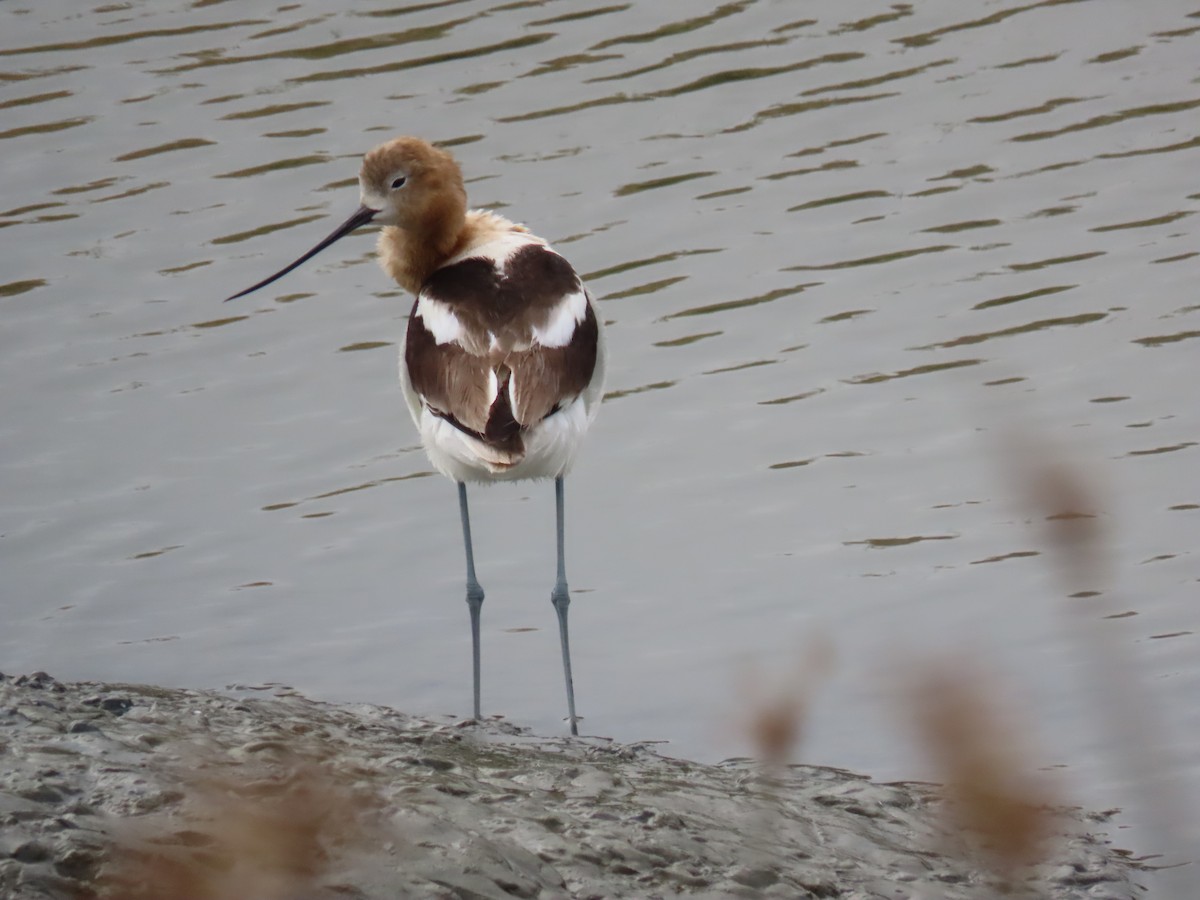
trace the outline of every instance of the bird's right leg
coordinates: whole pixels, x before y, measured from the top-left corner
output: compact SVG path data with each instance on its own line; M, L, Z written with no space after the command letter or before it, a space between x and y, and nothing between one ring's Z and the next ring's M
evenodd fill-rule
M564 537L564 477L560 475L555 478L556 514L557 575L551 598L559 620L561 647L568 705L568 718L571 735L578 735L578 717L576 713L568 633L568 612L570 599L565 570Z
M472 639L473 669L473 713L476 720L481 720L480 696L481 692L480 661L480 612L484 597L484 592L476 577L473 554L466 486L464 482L458 482L460 511L466 560L466 600L469 608Z

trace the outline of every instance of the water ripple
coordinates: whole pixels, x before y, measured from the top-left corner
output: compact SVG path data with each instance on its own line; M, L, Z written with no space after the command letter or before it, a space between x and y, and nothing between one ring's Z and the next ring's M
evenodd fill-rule
M454 51L449 51L406 60L365 67L317 72L291 78L290 83L301 84L355 78L396 72L457 61L480 58L493 54L532 47L553 39L556 35L552 33L534 33L500 42Z
M1077 132L1118 124L1131 119L1163 115L1189 111L1200 106L1200 99L1146 105L1127 109L1114 113L1097 116L1056 129L1029 133L1013 136L1009 140L1016 142L1024 142L1046 140Z
M754 0L739 0L735 2L723 4L708 14L668 23L650 31L610 38L593 45L590 49L598 50L623 44L637 44L648 43L665 38L679 36L706 27L726 18L742 12L753 5Z
M957 249L957 245L932 245L904 250L822 264L806 265L797 265L786 267L784 271L823 271L845 269L884 264L927 254L943 252L949 250Z
M960 31L985 27L1000 23L1014 16L1033 11L1039 11L1050 7L1087 2L1089 0L1041 0L1041 2L1006 9L978 18L944 26L924 32L895 39L894 42L910 48L923 47L934 43L942 37Z

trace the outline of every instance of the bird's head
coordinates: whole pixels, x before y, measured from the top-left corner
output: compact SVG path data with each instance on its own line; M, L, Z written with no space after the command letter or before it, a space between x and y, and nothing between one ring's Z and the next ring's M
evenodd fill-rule
M393 226L413 232L417 240L437 244L450 242L462 226L466 211L466 197L460 168L451 155L419 138L407 136L394 139L373 149L366 154L359 175L361 206L331 234L302 256L275 274L228 298L232 300L269 285L336 241L368 223Z
M359 177L362 206L376 211L372 221L382 225L394 225L408 230L421 231L448 218L462 218L466 209L466 198L461 171L457 163L449 153L415 137L400 137L372 149L364 158Z

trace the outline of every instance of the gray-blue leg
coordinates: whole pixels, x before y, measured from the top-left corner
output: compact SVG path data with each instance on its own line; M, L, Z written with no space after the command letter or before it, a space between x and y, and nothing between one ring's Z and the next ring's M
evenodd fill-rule
M568 610L570 601L565 569L564 486L563 476L557 476L555 482L557 533L557 577L551 596L558 618L569 714L570 731L573 736L578 734L578 718L576 714L568 635Z
M472 638L474 719L481 720L480 631L480 612L484 597L484 592L476 577L474 564L466 485L462 482L458 482L460 511L466 560L466 599L469 608Z

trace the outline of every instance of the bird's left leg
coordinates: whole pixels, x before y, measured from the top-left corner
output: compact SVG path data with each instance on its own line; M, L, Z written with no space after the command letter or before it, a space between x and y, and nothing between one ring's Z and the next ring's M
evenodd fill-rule
M476 577L474 564L466 486L464 482L458 482L459 501L466 560L466 600L469 608L472 640L474 718L481 721L481 709L480 698L481 693L480 612L484 597L484 592Z
M570 601L565 569L564 480L562 475L556 477L555 482L557 537L557 575L551 598L558 617L568 706L568 715L571 735L578 735L578 719L576 714L568 635L568 610Z

